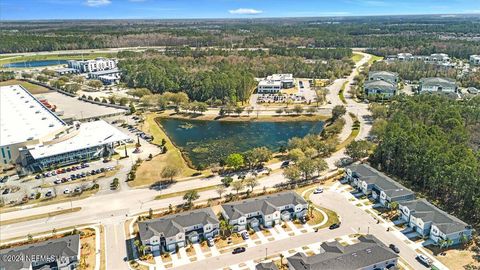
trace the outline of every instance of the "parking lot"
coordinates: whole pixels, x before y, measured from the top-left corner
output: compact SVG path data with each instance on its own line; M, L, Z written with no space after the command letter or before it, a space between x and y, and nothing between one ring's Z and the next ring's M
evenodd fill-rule
M104 116L105 115L109 115L117 113L125 113L125 110L93 104L76 99L78 98L68 96L57 92L50 92L37 95L34 97L41 99L45 99L51 104L57 106L56 112L63 112L62 118L70 119L70 118L79 120L82 119L86 119Z
M258 104L266 104L273 103L273 104L280 103L278 104L290 102L296 104L308 104L316 101L316 95L315 91L310 88L310 84L308 80L297 80L297 87L295 89L281 90L280 93L258 93L254 98Z

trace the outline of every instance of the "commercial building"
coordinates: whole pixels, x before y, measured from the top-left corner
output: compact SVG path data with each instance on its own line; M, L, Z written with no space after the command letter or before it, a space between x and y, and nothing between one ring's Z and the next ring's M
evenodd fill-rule
M80 253L81 247L79 234L45 241L37 243L24 245L6 249L0 250L0 269L5 270L42 270L46 269L65 270L72 270L77 269L80 258Z
M68 63L68 67L73 69L78 70L79 73L87 73L106 70L110 70L116 68L117 66L117 61L112 59L102 58L97 58L93 60L84 60L80 61L76 60L70 60L66 63Z
M409 201L415 199L415 193L411 190L403 186L384 174L365 164L355 164L346 168L345 173L345 179L349 181L357 190L361 191L364 195L371 196L374 201L378 201L382 207L389 207L390 203L395 202Z
M87 76L91 79L97 79L108 85L118 83L120 80L121 75L121 71L117 68L113 68L115 69L97 71L91 72Z
M448 245L456 245L468 241L472 236L472 227L459 219L441 210L423 199L418 200L413 200L399 203L399 208L401 215L400 219L406 222L409 227L421 237L426 238L428 237L435 245L442 245L446 244L447 239L451 241Z
M0 163L4 166L15 165L20 173L26 173L46 169L52 166L61 166L101 157L112 153L115 145L130 138L120 131L102 120L80 124L68 125L49 109L47 108L48 104L43 100L39 100L29 93L26 89L19 85L0 87L0 103L1 107L0 120Z
M266 79L262 79L259 83L257 87L257 92L260 93L278 93L281 89L285 89L290 88L294 86L294 82L293 75L291 74L274 74L270 76L269 75Z
M457 85L455 81L455 80L448 78L433 77L429 78L423 78L420 80L419 89L420 93L424 93L428 92L432 93L435 92L452 93L456 93L457 91Z
M82 124L76 123L68 128L61 137L50 141L35 145L29 145L20 149L20 165L30 171L36 171L48 169L54 166L57 167L109 156L114 153L114 148L120 143L130 139L129 137L119 130L102 120L83 123Z
M304 217L306 215L308 204L301 196L294 192L283 192L280 193L257 197L236 202L229 203L222 205L222 215L233 227L235 231L241 231L247 229L247 227L253 228L266 227L271 227L282 222Z
M19 149L26 146L39 144L57 138L67 129L67 125L56 115L24 88L19 85L13 85L9 86L4 86L0 87L0 163L4 166L16 164L19 157Z
M398 255L382 243L382 242L372 235L367 235L358 237L358 243L346 246L341 245L338 241L330 242L325 242L321 244L321 250L319 254L308 256L300 252L292 256L287 258L289 270L314 270L318 269L339 270L359 270L392 269L398 264Z
M218 234L219 226L219 222L213 211L209 208L202 209L166 216L152 220L144 221L138 223L140 240L151 252L166 251L168 252L176 250L176 248L184 247L189 243L197 243L204 239L213 238Z
M480 55L471 55L470 58L470 64L476 66L480 66Z

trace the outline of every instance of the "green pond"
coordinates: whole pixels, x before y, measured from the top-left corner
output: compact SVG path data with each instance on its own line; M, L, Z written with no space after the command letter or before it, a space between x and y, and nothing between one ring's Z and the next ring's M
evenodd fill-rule
M177 147L185 154L194 166L199 167L204 167L222 160L231 153L247 151L255 147L265 146L276 152L281 146L285 146L290 138L297 137L303 137L308 134L313 133L321 133L324 123L319 121L275 122L236 122L171 119L163 118L158 120L166 133Z

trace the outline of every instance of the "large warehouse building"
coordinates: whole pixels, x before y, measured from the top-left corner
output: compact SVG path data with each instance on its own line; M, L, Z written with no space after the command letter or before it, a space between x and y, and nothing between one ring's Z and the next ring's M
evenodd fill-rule
M67 125L26 90L21 85L0 87L1 111L0 154L2 165L16 165L18 170L24 173L31 171L37 171L93 159L112 154L116 145L130 138L119 130L102 120L79 124Z

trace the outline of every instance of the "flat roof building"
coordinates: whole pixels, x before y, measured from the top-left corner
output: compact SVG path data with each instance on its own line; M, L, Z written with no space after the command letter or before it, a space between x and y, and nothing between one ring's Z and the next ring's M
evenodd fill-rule
M78 234L31 244L27 244L11 248L0 250L0 269L5 270L37 270L60 269L77 269L79 263L81 246L80 243L80 236ZM6 261L7 258L22 258L22 260L15 259Z
M63 121L23 87L19 85L0 86L0 161L3 165L15 163L19 155L18 149L27 145L31 145L41 143L53 139L66 129L67 125Z
M68 67L71 68L78 70L79 73L87 73L105 70L113 69L117 67L117 61L112 59L102 58L100 58L102 57L91 60L84 60L80 61L76 60L70 60L66 63L68 63Z
M257 87L257 92L260 93L276 93L285 88L289 88L293 87L294 83L293 75L291 74L273 74L271 75L266 77L266 79L262 79L259 83Z

